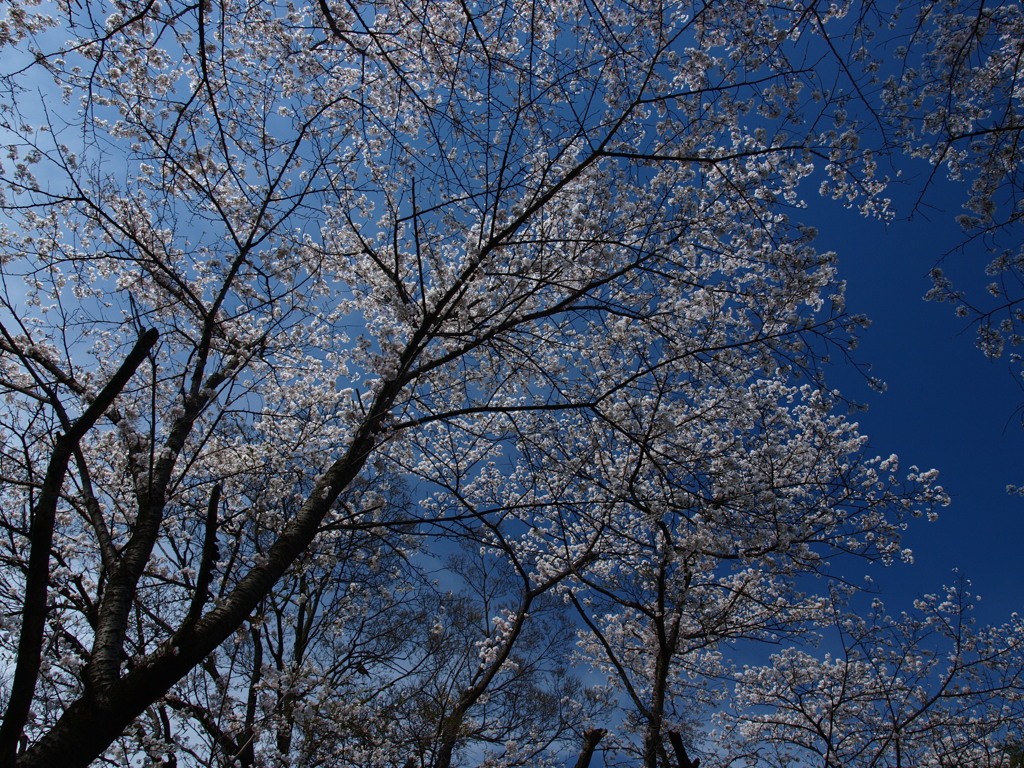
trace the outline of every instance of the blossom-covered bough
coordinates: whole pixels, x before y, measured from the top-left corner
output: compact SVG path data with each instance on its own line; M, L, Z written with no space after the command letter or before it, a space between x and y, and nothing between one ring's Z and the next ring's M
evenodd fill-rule
M0 764L24 766L85 764L415 766L446 768L461 759L494 766L556 763L607 728L608 757L655 767L670 758L723 662L723 641L794 635L828 611L803 578L836 558L899 558L904 521L945 502L934 475L873 458L822 376L827 357L847 354L862 319L846 314L835 265L792 214L807 180L873 214L886 212L878 157L921 140L913 103L872 79L876 66L856 51L885 9L872 7L853 20L849 4L726 2L389 3L101 1L10 4L0 27L4 58L0 328L3 713ZM920 25L930 33L971 9L923 4ZM858 104L878 147L863 146L851 107ZM605 674L585 687L573 667ZM1002 124L1013 126L1019 104L1010 98Z
M794 647L774 656L770 665L745 669L739 677L733 705L718 715L725 764L777 766L846 766L851 765L1013 766L1012 757L1019 750L1020 724L1024 714L1024 627L1016 614L1002 627L978 627L969 582L961 578L958 584L916 600L913 611L894 616L886 614L884 605L876 599L865 617L836 606L833 619L839 643L836 652L819 658Z

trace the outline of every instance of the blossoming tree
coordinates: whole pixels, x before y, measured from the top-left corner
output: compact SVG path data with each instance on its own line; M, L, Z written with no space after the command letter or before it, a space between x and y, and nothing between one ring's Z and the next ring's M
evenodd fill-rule
M917 600L913 610L893 617L877 599L865 618L836 608L833 625L839 640L837 652L818 656L792 648L773 657L771 665L746 668L738 680L734 706L722 711L723 764L770 766L820 765L825 766L1010 766L1024 716L1024 627L1016 614L1003 626L979 627L971 614L974 606L968 583L961 583Z
M899 88L875 84L876 63L857 52L881 8L851 19L849 4L726 2L388 3L93 0L9 5L0 29L4 69L0 323L3 714L0 764L77 766L99 759L206 764L452 765L463 754L491 765L540 764L587 730L587 712L616 700L632 712L609 742L655 767L677 725L676 703L714 665L721 640L799 631L824 605L797 585L833 557L898 557L904 520L944 501L933 475L872 458L822 379L825 359L847 353L861 319L846 314L832 255L815 252L812 231L790 216L808 179L874 215L886 212L877 154L897 147L884 132L897 119L911 149L922 142ZM574 606L582 659L608 674L588 699L568 664L553 606ZM959 8L926 4L921 28L942 30ZM868 150L846 107L861 104L880 146ZM516 702L532 701L545 722L533 724ZM994 45L1013 46L998 26Z

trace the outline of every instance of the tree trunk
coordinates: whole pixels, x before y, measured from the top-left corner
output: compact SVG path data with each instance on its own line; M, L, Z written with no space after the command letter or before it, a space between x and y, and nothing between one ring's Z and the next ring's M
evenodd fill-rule
M678 768L699 768L700 758L691 761L685 749L682 738L678 732L670 731L668 737L675 753L678 766Z
M584 740L582 749L574 768L588 768L594 753L599 743L608 732L604 729L588 729L584 734Z

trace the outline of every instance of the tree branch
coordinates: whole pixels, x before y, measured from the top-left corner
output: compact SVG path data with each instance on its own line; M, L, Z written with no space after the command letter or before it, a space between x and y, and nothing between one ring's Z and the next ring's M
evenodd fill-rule
M30 547L17 660L8 704L0 732L0 765L11 766L27 719L41 665L49 582L49 564L58 502L69 462L81 439L119 395L158 339L158 331L151 329L141 335L122 364L81 416L71 425L66 434L57 436L36 505L32 511L30 529Z

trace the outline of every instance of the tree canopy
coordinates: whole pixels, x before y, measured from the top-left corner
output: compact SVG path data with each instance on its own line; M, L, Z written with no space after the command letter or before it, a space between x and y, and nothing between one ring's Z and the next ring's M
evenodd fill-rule
M983 661L954 660L935 718L974 717L990 664L1020 670L1019 624L949 634L946 602L921 603L922 617L867 626L836 615L847 564L910 557L901 536L910 519L929 516L947 500L935 473L874 454L827 377L830 361L850 356L864 318L847 312L834 254L818 252L800 201L820 193L882 220L892 215L886 192L910 162L964 181L965 236L994 244L992 305L966 294L936 270L933 296L974 314L987 355L1019 344L1023 10L1017 2L560 1L551 3L432 0L297 3L257 0L10 2L0 24L3 158L0 162L0 588L3 695L0 764L12 766L113 764L451 767L559 764L602 743L607 764L684 765L725 694L751 707L727 720L701 763L773 760L743 738L901 766L900 741L882 717L850 754L839 740L800 741L798 715L856 731L845 698L771 722L756 717L813 667L787 650L758 673L734 671L730 651L747 641L788 642L826 624L841 628L846 657L819 662L822 685L850 673L878 710L913 712L919 688L863 658L907 655L927 628ZM937 765L1007 761L1022 707L1020 673L988 689L999 722L943 744ZM921 679L941 668L919 660Z

